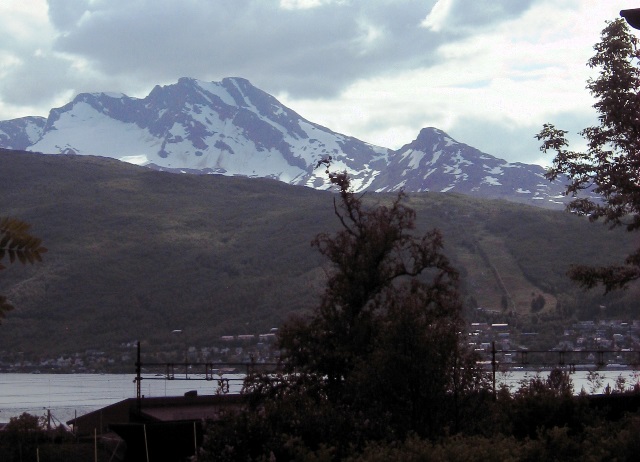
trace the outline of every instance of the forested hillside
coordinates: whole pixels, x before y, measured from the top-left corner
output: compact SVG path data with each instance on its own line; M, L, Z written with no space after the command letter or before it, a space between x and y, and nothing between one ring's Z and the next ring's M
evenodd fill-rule
M172 329L183 328L188 344L204 345L224 334L259 333L279 325L290 313L307 311L319 301L327 267L310 242L317 233L337 229L332 193L261 179L233 178L216 175L184 175L154 171L100 157L55 155L2 151L0 155L0 216L15 216L32 224L32 231L49 250L43 263L27 267L13 266L0 273L0 293L7 295L15 307L0 327L0 349L34 354L81 351L90 348L108 349L113 345L134 340L153 345L169 342ZM407 203L416 210L419 231L439 227L445 236L445 249L462 275L462 287L469 314L476 306L516 314L519 323L559 316L632 316L637 309L637 287L602 299L597 291L583 295L564 275L570 263L615 261L630 251L633 237L572 215L499 201L487 201L454 194L419 193L410 195ZM393 196L366 194L365 201L386 202ZM532 301L542 296L545 305L532 314Z

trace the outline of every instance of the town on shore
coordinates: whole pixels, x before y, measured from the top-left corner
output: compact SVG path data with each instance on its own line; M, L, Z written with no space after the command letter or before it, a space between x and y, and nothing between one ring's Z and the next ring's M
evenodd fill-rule
M469 345L488 362L492 359L492 351L497 352L496 359L502 367L543 366L569 365L607 367L635 367L640 361L640 320L585 320L572 322L549 342L541 343L538 332L523 332L504 322L471 322L468 329ZM137 341L129 341L104 350L91 349L52 357L34 357L21 352L0 351L0 373L134 373ZM223 335L208 346L201 347L185 345L181 351L167 350L160 346L145 352L144 361L181 364L187 363L234 364L269 364L278 362L280 353L275 347L277 328L272 328L269 333L255 334Z

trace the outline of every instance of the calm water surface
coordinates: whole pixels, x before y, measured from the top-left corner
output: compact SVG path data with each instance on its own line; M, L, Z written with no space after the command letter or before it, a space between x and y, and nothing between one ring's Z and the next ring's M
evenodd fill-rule
M36 415L45 415L49 409L55 420L63 422L119 401L136 397L135 374L24 374L2 373L0 377L0 422L8 422L11 417L27 412ZM193 379L187 380L164 380L163 376L143 376L141 391L143 395L148 397L181 396L188 391L197 390L200 395L215 394L219 382ZM608 386L615 389L617 377L624 377L627 387L639 382L640 376L639 371L621 370L598 370L600 383L595 383L592 376L590 381L588 371L577 371L571 375L576 395L582 388L589 393L601 393ZM516 371L496 374L497 382L506 384L514 391L522 381L536 375L535 371ZM242 374L227 374L223 377L229 379L229 392L238 393L241 389ZM544 378L548 377L548 372L542 371L538 375Z
M0 377L0 422L8 422L11 417L27 412L36 415L44 415L49 408L56 419L63 422L122 400L136 397L135 374L36 374L2 373ZM143 375L141 390L143 395L149 397L180 396L188 391L197 390L200 395L215 394L219 382L193 379L187 380L164 380L160 377ZM223 377L228 379L231 394L241 390L241 374L228 374Z

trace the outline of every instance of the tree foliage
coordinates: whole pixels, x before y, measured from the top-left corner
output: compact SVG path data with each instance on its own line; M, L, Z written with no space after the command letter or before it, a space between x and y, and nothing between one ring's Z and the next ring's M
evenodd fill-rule
M42 255L48 250L41 245L42 240L29 234L30 226L28 223L14 218L6 217L0 217L0 270L7 268L1 263L5 258L9 258L9 263L13 263L17 261L23 264L38 262L42 261ZM0 295L0 320L5 317L6 312L12 310L13 306L10 304L5 296Z
M401 191L389 204L366 208L361 197L352 192L347 173L329 173L330 181L338 187L339 199L334 200L334 210L342 229L333 235L322 233L311 242L331 264L325 291L319 306L310 319L285 326L280 337L287 364L292 370L308 372L326 380L326 391L330 399L339 400L355 406L360 400L363 407L380 407L378 416L404 407L403 417L412 431L423 431L425 422L419 422L430 399L441 404L444 396L460 387L471 386L471 382L456 376L467 356L460 345L460 333L463 329L458 288L458 274L443 252L443 238L437 229L420 236L413 235L415 212L404 204L405 196Z
M601 40L594 48L596 53L588 62L588 67L600 69L599 76L587 82L587 88L596 99L594 106L598 114L599 124L582 130L580 134L587 142L588 149L584 152L570 151L565 131L547 123L536 137L543 142L541 149L544 153L551 151L556 153L552 166L546 176L552 181L565 174L570 180L565 193L574 197L568 207L573 212L587 216L593 221L601 219L612 227L623 226L629 231L637 231L640 227L640 74L639 63L640 55L637 38L631 34L624 20L619 19L609 22L602 32ZM574 266L570 271L570 277L589 289L601 283L607 292L624 287L630 282L640 278L640 247L627 257L623 264L604 267ZM595 193L601 198L578 197L579 193L586 190Z
M12 432L18 434L27 434L43 430L45 427L44 417L30 414L24 411L21 415L15 417L11 417L5 428L5 431Z
M459 314L460 310L457 288L458 273L453 269L442 251L443 242L439 231L434 230L418 238L409 233L414 227L415 212L403 204L404 194L400 193L389 206L381 205L372 209L365 208L360 197L351 192L347 174L331 174L330 179L339 189L340 201L334 203L335 213L343 228L334 235L323 233L317 236L312 243L329 261L332 267L329 274L324 295L316 312L304 329L296 324L292 332L289 326L285 326L281 338L286 351L288 363L293 367L312 371L327 377L330 389L336 386L340 393L360 359L371 353L384 314L403 309L397 305L414 296L424 301L424 314L434 318L443 317L455 324L460 322ZM417 277L429 271L434 274L431 284L419 283ZM403 282L404 291L400 289L398 282Z
M246 382L253 406L261 411L263 426L250 419L245 420L246 429L269 428L271 433L252 438L273 449L276 458L286 460L295 456L294 446L318 450L329 443L337 459L368 441L400 439L411 433L435 438L447 431L458 432L462 422L473 422L469 403L478 399L487 384L484 373L476 366L475 357L464 344L461 302L458 293L458 274L444 254L442 235L436 229L419 236L413 235L415 212L405 205L405 195L401 192L387 203L367 207L362 197L352 193L347 173L329 173L330 181L339 188L333 210L342 227L335 234L321 233L311 243L329 261L326 288L318 306L309 317L292 319L279 329L279 344L285 369L281 375L258 375Z
M538 294L537 296L533 296L531 302L531 311L532 313L536 313L542 310L546 304L546 300L542 294Z

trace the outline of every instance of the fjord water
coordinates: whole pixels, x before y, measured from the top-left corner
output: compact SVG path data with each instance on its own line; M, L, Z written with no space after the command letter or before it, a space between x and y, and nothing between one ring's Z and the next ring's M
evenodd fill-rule
M43 417L50 410L55 422L65 422L74 418L128 398L136 398L135 374L39 374L1 373L0 378L0 422L8 422L10 418L26 412ZM163 376L144 375L141 384L141 395L148 397L181 396L188 391L197 390L199 395L215 394L219 386L218 380L198 380L197 376L191 375L189 380L182 379L176 374L175 380L165 380ZM607 386L615 390L617 377L624 377L626 389L639 382L639 371L610 369L598 371L601 382L596 390L593 380L589 380L588 371L580 371L570 374L576 395L583 389L588 393L603 393ZM543 378L548 377L548 371L528 371L517 370L496 374L497 384L503 383L513 390L517 389L522 381L537 375ZM243 374L226 374L221 378L228 379L229 393L239 393L242 387Z
M43 374L1 373L0 378L0 422L8 422L10 418L26 412L35 415L45 415L49 409L56 421L65 422L73 418L128 398L136 398L135 374ZM141 384L141 395L148 397L181 396L188 391L197 390L199 395L214 394L220 385L217 380L199 380L194 376L188 380L181 380L176 373L176 380L164 380L162 376L144 375ZM225 374L224 378L229 380L229 393L238 393L242 385L241 381L243 376L238 374Z

